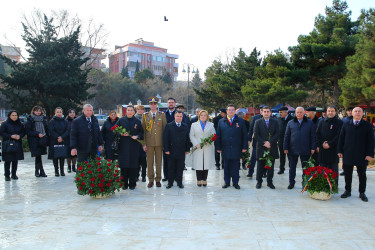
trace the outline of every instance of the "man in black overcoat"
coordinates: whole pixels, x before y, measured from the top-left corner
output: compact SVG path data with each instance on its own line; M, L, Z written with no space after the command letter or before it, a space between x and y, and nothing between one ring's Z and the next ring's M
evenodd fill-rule
M167 122L167 124L173 121L174 121L175 117L176 107L176 102L175 98L171 97L169 97L168 100L167 105L168 103L168 110L164 111ZM168 165L169 159L168 161L168 156L165 152L165 150L163 150L163 171L164 177L162 180L163 182L168 180Z
M345 176L345 191L341 196L342 199L351 196L351 190L353 167L356 166L359 179L359 197L367 203L368 199L365 194L366 188L366 171L368 163L374 156L374 139L372 125L368 122L362 119L364 114L362 108L357 107L352 110L353 115L353 119L343 125L340 133L338 145L338 156L343 159L343 165Z
M332 170L338 173L338 167L339 159L337 153L337 146L340 133L343 123L340 119L336 117L337 111L335 106L329 106L327 109L327 117L321 120L318 125L316 137L317 139L317 149L319 157L319 164Z
M246 119L245 114L244 112L240 111L241 112L237 112L238 117L242 118L244 120L246 128L247 133L249 132L250 124L250 122ZM245 171L247 168L247 167L244 160L243 162L242 160L242 167Z
M77 162L83 162L90 158L94 159L97 155L97 152L102 150L103 141L102 136L97 118L93 114L93 107L89 104L85 104L83 107L83 114L79 117L73 120L71 130L70 140L71 148L71 155L73 156L77 155Z
M322 118L317 117L316 114L316 108L315 106L311 106L311 107L306 108L306 117L310 119L313 123L313 127L314 133L316 133L316 129L317 131L318 124L321 119ZM312 153L312 157L317 165L318 163L319 165L318 153L315 148L315 151L313 155Z
M284 106L279 109L279 113L280 117L278 119L280 131L280 135L278 141L278 145L280 157L280 163L279 170L278 174L283 174L285 171L286 155L284 152L283 144L284 140L285 132L288 122L294 118L289 114L288 113L288 107Z
M189 130L188 125L182 122L183 117L183 113L180 111L175 111L175 120L166 125L163 137L163 145L165 153L168 155L168 184L166 188L168 189L172 187L175 179L179 188L185 188L182 182L185 157L185 155L189 153L190 149Z
M267 186L271 188L271 189L275 189L275 186L273 185L274 165L275 159L279 158L279 156L277 144L280 132L279 125L276 119L271 119L271 109L267 106L263 106L263 117L255 122L254 133L254 137L257 143L256 148L257 168L257 172L256 177L257 181L256 188L259 189L261 188L263 180L262 179L264 172L267 172ZM268 150L273 158L271 166L267 166L266 170L266 160L259 160L264 157L264 152Z

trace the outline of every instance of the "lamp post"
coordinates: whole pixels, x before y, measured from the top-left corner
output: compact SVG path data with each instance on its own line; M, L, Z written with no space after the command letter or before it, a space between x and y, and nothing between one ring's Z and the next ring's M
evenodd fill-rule
M192 64L188 63L184 63L183 65L183 69L182 72L185 73L187 72L188 76L188 81L187 98L187 104L186 102L187 110L188 115L189 113L189 96L190 80L189 76L190 74L190 69L192 66L192 71L191 73L195 74L195 69L194 71L195 66ZM185 66L187 67L187 71L185 70Z

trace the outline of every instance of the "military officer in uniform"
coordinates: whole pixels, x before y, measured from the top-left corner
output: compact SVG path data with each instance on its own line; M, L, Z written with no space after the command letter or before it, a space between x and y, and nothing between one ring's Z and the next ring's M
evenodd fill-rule
M143 147L146 152L147 164L147 173L149 181L147 187L151 188L156 180L156 187L161 187L161 169L163 146L163 134L167 121L164 113L158 111L157 106L159 99L156 97L149 98L150 111L143 114L142 120L142 124L144 131L144 138L145 144ZM154 164L154 159L155 157L156 173L155 177Z

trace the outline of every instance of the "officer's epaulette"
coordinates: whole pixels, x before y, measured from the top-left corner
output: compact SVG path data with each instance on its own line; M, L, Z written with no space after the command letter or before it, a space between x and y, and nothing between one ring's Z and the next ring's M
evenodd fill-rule
M146 115L150 112L146 112L144 114Z
M161 114L165 112L159 111L158 112L158 113L162 113Z

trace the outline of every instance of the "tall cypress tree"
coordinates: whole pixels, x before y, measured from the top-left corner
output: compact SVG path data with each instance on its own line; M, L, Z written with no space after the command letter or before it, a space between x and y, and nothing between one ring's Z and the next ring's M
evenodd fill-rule
M53 19L44 15L42 30L40 35L33 35L26 24L22 23L24 32L22 37L26 44L26 49L30 56L27 62L22 64L17 64L6 58L2 57L6 63L12 67L13 71L9 76L0 75L5 87L1 90L10 102L10 106L22 113L27 112L35 105L40 105L46 110L49 117L53 117L54 109L59 106L66 110L69 108L76 108L84 103L90 96L87 90L90 88L91 84L87 82L87 75L88 71L80 68L89 58L83 58L84 54L81 49L81 45L79 41L80 28L79 27L69 35L60 38L57 33L57 27L53 23Z

